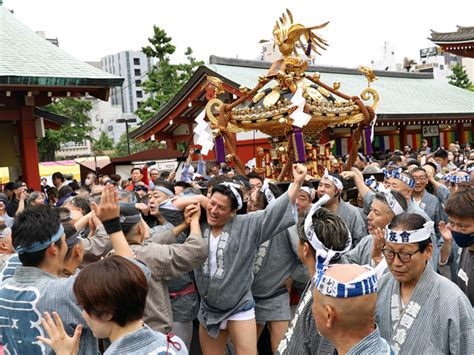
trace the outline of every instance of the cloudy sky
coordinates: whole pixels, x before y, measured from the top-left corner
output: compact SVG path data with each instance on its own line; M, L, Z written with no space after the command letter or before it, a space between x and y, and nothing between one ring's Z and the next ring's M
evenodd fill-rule
M147 38L151 36L153 25L158 25L168 32L177 48L176 60L180 60L187 46L191 46L198 59L207 61L210 55L254 59L260 55L259 39L270 39L275 21L287 6L292 11L295 21L308 26L330 21L329 25L318 33L331 45L317 60L318 64L352 67L369 64L371 60L378 60L383 42L388 41L395 47L396 57L400 63L405 56L418 60L419 49L434 45L428 39L431 29L443 32L456 31L456 25L474 26L474 0L445 1L407 0L390 1L378 0L355 1L351 0L325 1L310 0L302 1L285 1L281 0L263 1L254 0L222 1L94 0L3 0L3 6L14 10L15 16L31 29L46 32L47 37L58 37L61 48L80 59L88 61L97 61L104 56L128 49L138 49L147 44Z

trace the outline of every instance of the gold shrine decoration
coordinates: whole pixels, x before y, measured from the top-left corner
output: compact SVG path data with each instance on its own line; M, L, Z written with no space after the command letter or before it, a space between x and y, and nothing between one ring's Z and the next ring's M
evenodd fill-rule
M319 73L306 74L307 62L299 56L298 50L303 50L308 57L312 51L319 54L318 50L326 49L328 43L314 31L325 27L329 22L316 26L308 27L294 22L292 13L288 9L277 22L273 30L273 41L282 54L282 58L273 63L266 75L260 75L256 86L252 89L241 88L242 96L233 102L225 103L217 98L222 88L222 82L217 78L208 76L207 95L209 101L206 107L206 112L214 133L224 139L227 156L235 165L240 174L244 174L244 167L237 154L235 140L232 133L253 130L258 130L269 135L276 141L286 141L288 149L285 163L277 180L285 178L293 161L300 156L292 147L298 146L298 151L303 152L301 135L317 140L324 129L341 125L358 125L352 136L353 143L347 168L350 168L355 160L362 130L370 125L375 116L375 112L380 98L377 91L369 86L376 78L371 68L360 67L359 71L366 76L368 85L359 96L349 96L340 91L343 84L337 81L329 85L322 82ZM371 105L365 105L363 101L373 100ZM300 128L295 131L295 124Z

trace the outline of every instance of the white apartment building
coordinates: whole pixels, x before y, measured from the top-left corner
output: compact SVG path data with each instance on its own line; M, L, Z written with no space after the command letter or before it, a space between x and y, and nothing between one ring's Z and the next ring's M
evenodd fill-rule
M121 106L123 114L133 114L137 109L141 102L145 100L148 96L142 89L142 83L148 79L147 73L152 69L153 60L140 51L127 50L111 55L109 55L101 59L102 69L110 73L121 76L125 79L122 86L111 89L111 101L112 107L116 105Z
M415 71L424 72L432 72L435 79L443 80L448 81L448 76L452 73L451 69L454 65L458 64L462 64L461 57L446 52L442 52L442 49L439 47L428 47L420 50L420 55L419 64L414 66Z

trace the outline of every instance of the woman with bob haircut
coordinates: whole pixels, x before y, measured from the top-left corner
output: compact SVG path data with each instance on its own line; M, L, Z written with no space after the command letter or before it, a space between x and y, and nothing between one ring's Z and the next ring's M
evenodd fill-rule
M152 354L175 355L188 354L187 348L179 337L170 334L166 335L155 331L142 322L148 289L148 285L146 277L142 270L131 261L119 256L112 256L86 266L78 275L74 284L74 292L79 305L83 308L82 315L95 336L100 339L108 338L112 344L103 354ZM79 343L81 327L77 327L73 337L69 337L65 332L59 316L53 311L54 321L47 312L42 322L50 338L39 337L38 339L51 347L58 355L65 354L76 354Z

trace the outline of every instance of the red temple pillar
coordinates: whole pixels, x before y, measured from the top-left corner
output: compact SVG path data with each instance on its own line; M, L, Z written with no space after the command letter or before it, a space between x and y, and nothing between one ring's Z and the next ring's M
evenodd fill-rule
M407 144L407 132L405 124L402 123L399 127L400 146L400 149L403 153L404 149L404 148ZM411 148L413 148L412 146Z
M464 130L463 128L464 124L462 123L457 123L456 126L456 130L459 143L461 145L465 143L464 136Z
M35 122L34 113L34 106L21 106L20 109L19 131L22 172L24 181L26 182L28 187L40 192L39 159L36 140Z

